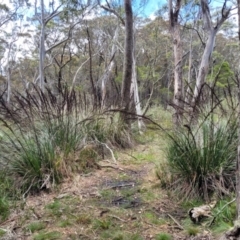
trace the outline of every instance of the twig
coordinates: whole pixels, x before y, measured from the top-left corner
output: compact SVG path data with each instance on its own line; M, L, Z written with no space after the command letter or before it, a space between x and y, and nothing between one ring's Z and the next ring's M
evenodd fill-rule
M106 188L105 190L119 188L130 186L133 186L131 187L135 186L135 183L134 182L131 182L127 183L123 183L112 186Z
M96 164L101 168L112 168L118 170L124 171L124 169L122 168L110 165L106 165Z
M107 215L118 220L122 222L129 222L126 220L124 220L114 215Z
M97 142L105 146L110 152L112 156L113 160L116 165L117 161L115 157L113 152L109 146L105 143L100 142L97 138L96 140Z
M183 230L184 229L180 224L172 215L168 214L168 215L176 224L179 228L179 229Z

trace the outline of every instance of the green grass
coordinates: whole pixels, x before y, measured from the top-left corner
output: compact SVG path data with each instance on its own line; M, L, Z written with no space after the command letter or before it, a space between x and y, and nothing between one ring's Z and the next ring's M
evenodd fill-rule
M154 239L157 240L172 240L173 239L171 235L167 233L160 233L156 235Z
M163 180L166 186L174 182L173 187L178 188L179 192L186 197L187 196L200 196L207 200L213 193L221 194L225 194L234 189L235 175L237 140L237 122L217 123L206 121L195 131L185 128L171 134L169 140L169 145L166 151L167 163L166 167L171 174L170 179L168 175L165 179L164 176L164 171L158 174L159 178Z
M187 234L190 236L196 236L200 231L198 227L194 226L188 226L186 229Z
M166 221L164 219L160 218L155 214L152 212L146 211L148 212L145 212L143 216L147 219L147 221L155 225L161 225L166 224Z
M6 233L8 231L6 231L2 229L0 229L0 237L3 237Z
M10 213L10 205L8 199L4 197L0 197L0 223L5 220L6 220Z
M43 231L39 233L32 238L35 240L56 240L61 239L61 235L62 237L61 233L55 231L51 232L50 232Z
M39 221L37 222L33 222L26 226L26 230L32 232L30 233L34 233L35 232L43 229L46 228L46 223L42 222L43 221Z

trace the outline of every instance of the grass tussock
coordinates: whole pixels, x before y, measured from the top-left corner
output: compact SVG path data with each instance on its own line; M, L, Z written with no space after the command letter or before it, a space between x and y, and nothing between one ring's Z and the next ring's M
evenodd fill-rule
M85 97L78 95L73 91L71 93L66 89L56 97L49 89L44 93L37 88L32 92L27 92L25 96L15 92L11 105L7 105L3 99L0 99L0 123L1 127L0 138L0 151L1 149L0 165L9 175L15 182L15 187L19 189L25 194L31 191L38 191L42 189L48 189L61 182L64 177L70 177L73 169L81 170L81 166L87 167L92 165L85 162L87 157L80 153L87 145L94 145L93 161L99 160L99 156L103 156L103 151L110 153L109 149L116 147L126 148L132 145L132 137L117 112L100 112L93 109ZM70 166L75 165L75 167Z
M231 122L229 121L224 124L223 122L216 124L212 121L205 121L198 129L194 130L187 126L180 130L169 135L169 144L166 150L166 157L167 161L160 171L157 174L161 181L163 186L167 187L171 186L173 188L178 190L183 197L199 196L206 200L214 193L220 195L227 195L234 189L235 183L236 154L237 144L237 125L235 121ZM164 173L166 170L170 173L165 177Z

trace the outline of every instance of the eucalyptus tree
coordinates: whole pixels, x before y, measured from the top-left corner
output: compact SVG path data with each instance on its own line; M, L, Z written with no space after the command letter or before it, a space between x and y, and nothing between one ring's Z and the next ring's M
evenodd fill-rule
M69 36L58 42L53 44L52 46L47 49L46 49L45 45L46 37L46 27L49 22L54 18L61 14L63 12L62 7L63 9L63 4L59 3L56 7L55 5L55 1L49 1L48 4L49 7L47 11L46 6L44 0L40 0L40 2L35 1L35 13L34 18L39 21L40 26L39 47L39 76L37 80L39 81L39 85L42 91L44 91L44 77L45 59L46 53L55 47L63 43L69 39Z
M89 13L90 10L88 8L90 3L83 4L82 2L66 1L68 2L60 1L56 4L55 0L50 0L46 3L47 2L43 0L35 1L35 13L32 20L38 20L40 29L39 40L39 75L36 80L39 84L40 88L44 91L45 86L45 82L44 73L46 66L45 62L47 53L50 57L50 65L54 58L51 54L52 50L60 46L65 43L72 38L72 32L76 25L82 21L83 16L85 16L83 12L86 10L85 14ZM54 26L54 22L57 22L59 26L61 25L68 29L64 36L59 29L52 29L53 36L56 36L51 41L47 41L48 36L47 31L52 23ZM71 19L72 21L69 20L69 11L74 12L74 17ZM80 12L79 17L75 16ZM59 21L62 21L60 25Z
M21 35L21 29L22 31L21 23L23 18L23 14L25 5L25 2L17 1L9 1L8 5L0 3L0 43L1 53L0 57L2 74L6 76L6 83L7 87L6 102L9 103L11 95L11 80L13 68L15 67L16 61L17 46L16 43Z
M170 31L172 36L174 53L174 96L173 100L175 112L173 117L173 121L177 127L180 123L182 119L184 105L183 104L183 90L182 67L182 61L183 53L181 36L180 32L180 28L181 26L179 21L181 7L182 5L182 0L177 0L174 6L172 0L168 0L169 21L170 25Z
M132 6L132 0L125 0L124 3L125 19L122 15L122 13L115 10L106 0L107 4L103 5L99 3L102 8L107 11L113 14L117 17L119 21L125 28L124 48L123 52L124 56L123 67L123 72L121 94L121 107L127 112L134 112L138 115L142 114L139 96L137 81L136 66L135 43L136 43L135 36L136 27L134 27L134 18ZM115 62L111 61L103 76L102 80L105 80L108 75L110 71L113 67ZM112 51L111 55L114 56L117 47L116 43L112 46ZM140 117L138 120L139 130L143 125L141 118ZM113 39L116 42L118 35L117 29ZM102 81L102 90L104 94L105 82Z
M227 19L228 18L232 8L227 6L227 0L225 0L220 13L218 14L217 18L214 19L211 14L209 3L207 0L202 0L200 1L201 5L201 9L203 22L203 28L206 33L208 38L207 39L206 43L204 45L204 51L202 55L200 65L198 71L195 88L194 89L194 95L192 101L193 112L193 116L192 116L194 119L194 113L198 104L199 104L200 97L204 83L205 83L206 77L208 74L210 63L211 56L215 45L215 42L216 36L220 29L222 25Z

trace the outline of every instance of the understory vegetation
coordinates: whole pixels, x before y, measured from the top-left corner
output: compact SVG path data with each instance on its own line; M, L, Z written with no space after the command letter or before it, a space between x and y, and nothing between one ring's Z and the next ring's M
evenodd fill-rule
M205 200L209 200L214 195L220 197L224 195L228 195L232 192L234 192L235 186L236 156L238 140L237 131L237 122L234 118L227 121L221 120L214 121L212 118L206 120L193 128L187 125L177 131L168 134L169 140L168 146L166 149L166 158L167 164L162 166L158 174L159 177L163 186L168 187L170 186L181 194L184 198L193 197L201 197ZM167 178L165 172L169 173Z
M66 88L61 96L56 97L49 91L45 94L36 89L36 95L30 94L23 96L18 93L15 94L15 100L11 106L6 105L2 100L1 105L1 111L5 117L0 119L1 123L1 139L0 143L1 153L1 158L0 162L2 171L7 172L14 183L14 185L21 193L25 195L30 192L49 188L61 182L62 178L70 176L75 171L82 171L84 166L94 166L96 160L107 154L112 153L111 148L115 147L124 148L132 146L132 139L131 135L126 129L120 118L118 113L112 112L95 112L87 107L87 102L83 103L81 97L69 92ZM88 159L93 155L92 159Z
M141 170L138 176L134 170L120 171L113 180L106 180L99 178L98 182L104 181L96 195L96 199L89 199L85 202L78 199L74 195L64 195L45 204L42 215L48 217L59 228L69 228L76 225L83 225L90 237L93 232L100 235L99 239L145 239L140 231L146 223L157 227L162 227L161 231L152 233L155 239L174 239L174 233L163 227L168 224L178 224L178 228L187 236L196 236L207 230L217 235L232 226L236 215L234 196L236 182L235 181L237 142L237 121L233 113L228 117L219 117L218 109L202 120L193 126L185 125L177 130L172 126L171 119L172 111L164 110L159 106L154 106L149 109L147 116L142 116L146 126L146 131L140 134L134 121L130 129L122 120L120 111L116 109L105 111L97 110L89 104L88 100L75 92L70 92L66 89L56 97L50 90L44 93L35 88L34 94L29 92L26 96L16 92L11 105L6 105L4 101L0 102L1 119L0 146L1 153L0 160L0 224L6 222L9 217L15 209L24 209L26 215L22 221L24 232L36 239L61 239L59 231L48 231L49 225L42 217L37 217L38 221L28 222L30 211L35 217L39 215L34 208L27 208L27 198L37 196L43 192L49 194L59 191L61 185L67 181L72 181L81 174L87 175L101 168L101 160L108 158L114 165L113 169L117 169L119 157L122 153L126 154L121 164L140 166ZM209 218L203 219L204 225L192 223L187 215L188 209L216 200L216 204ZM181 216L174 215L173 210L167 209L168 214L161 213L155 206L165 193L169 205L180 201L179 205L173 206L182 211ZM153 186L142 186L144 180L140 177L145 165L154 163L156 175ZM129 223L129 227L139 229L131 233L123 230L117 221L124 225ZM94 212L88 213L86 203L92 206ZM75 235L71 235L69 239L78 239ZM144 150L139 151L139 146L144 146ZM100 210L100 216L93 215ZM6 235L5 229L0 235ZM145 204L150 207L144 208Z

